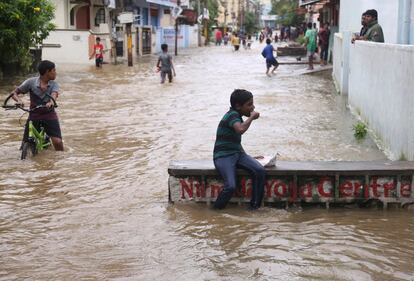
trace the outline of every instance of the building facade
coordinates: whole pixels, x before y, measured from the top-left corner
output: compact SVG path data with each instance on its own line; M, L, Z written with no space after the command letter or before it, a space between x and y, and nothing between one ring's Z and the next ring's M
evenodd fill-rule
M100 37L105 50L104 55L104 61L111 62L119 62L127 59L127 42L126 25L119 22L119 16L124 13L131 13L133 18L132 27L132 48L133 56L137 57L148 54L153 54L160 51L159 46L166 41L162 34L164 28L170 30L175 26L175 20L171 14L172 8L177 6L176 0L52 0L55 6L55 17L54 22L56 28L43 43L42 58L62 63L94 64L89 58L93 51L93 47L96 37ZM197 46L194 42L197 37L198 28L192 27L190 32L184 32L191 27L180 27L183 31L178 46L183 48ZM190 40L184 36L191 36Z
M260 5L259 1L253 0L219 0L219 14L217 19L217 23L219 27L224 27L227 29L234 31L242 30L245 23L245 15L249 12L259 15L260 13Z

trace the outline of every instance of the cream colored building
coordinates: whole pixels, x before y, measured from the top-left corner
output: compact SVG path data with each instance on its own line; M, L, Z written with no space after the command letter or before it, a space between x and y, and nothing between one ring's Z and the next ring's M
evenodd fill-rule
M55 17L53 21L56 25L58 29L81 29L90 30L94 32L108 31L106 26L103 31L100 24L108 25L109 21L110 1L108 1L108 5L102 4L106 1L98 0L60 0L54 0L52 1L55 6Z
M258 7L258 1L254 0L219 0L219 5L220 3L219 10L220 12L217 20L219 27L224 26L238 30L242 26L244 22L244 14L249 11L255 12ZM267 1L271 0L264 0Z
M113 11L115 1L90 0L54 0L50 1L55 5L55 16L52 22L56 25L56 29L50 33L48 37L43 42L42 55L42 59L48 59L59 63L94 63L94 61L89 61L89 56L91 52L91 48L97 36L101 37L102 43L107 50L111 48L110 35L111 25L110 12ZM104 61L110 61L110 52L104 52Z
M175 34L174 27L175 21L171 14L171 9L176 6L176 0L122 0L118 1L112 0L50 0L55 6L55 17L53 21L57 28L43 41L42 58L62 63L94 64L94 60L89 60L96 37L100 37L105 50L104 61L109 62L127 60L127 42L126 27L124 23L120 23L118 16L123 12L129 13L133 17L132 30L132 51L134 57L158 52L160 44L166 41L164 33L171 37L171 29ZM182 31L183 35L179 39L182 47L192 47L198 31L193 28L184 27Z
M239 12L241 3L240 0L220 0L219 3L220 3L219 10L220 12L217 21L219 26L224 26L232 28L236 28L238 26Z

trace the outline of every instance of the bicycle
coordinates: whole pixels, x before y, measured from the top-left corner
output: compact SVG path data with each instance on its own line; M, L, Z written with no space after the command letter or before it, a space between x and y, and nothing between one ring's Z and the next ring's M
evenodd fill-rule
M25 160L30 150L33 157L43 150L48 148L51 144L50 138L46 133L43 125L39 122L39 129L34 125L32 120L28 120L28 138L23 137L21 148L21 160ZM7 105L8 101L13 97L13 93L6 98L2 107L6 110L13 110L20 109L28 113L44 108L51 109L44 105L39 105L33 108L26 109L22 104ZM43 99L47 97L52 100L54 108L58 107L54 98L47 94Z

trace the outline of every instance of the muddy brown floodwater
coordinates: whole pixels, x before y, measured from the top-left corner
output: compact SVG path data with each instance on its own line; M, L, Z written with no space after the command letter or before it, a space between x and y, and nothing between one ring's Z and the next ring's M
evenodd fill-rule
M359 143L353 137L352 126L356 121L346 107L346 100L335 93L329 72L315 75L296 75L296 71L304 66L281 66L276 75L270 78L264 76L265 66L260 54L261 47L256 42L252 50L233 53L230 48L218 47L184 50L174 60L178 74L173 84L160 85L155 69L156 56L143 58L130 69L125 65L104 65L100 71L91 66L57 65L58 81L62 88L58 109L66 151L60 154L49 149L32 159L20 161L18 148L23 129L19 124L20 112L0 110L0 153L0 280L414 280L414 220L412 210L332 209L293 209L285 210L265 208L253 214L236 205L220 212L209 210L206 205L190 204L169 205L167 201L167 168L170 160L211 159L216 126L229 105L229 96L234 88L245 88L254 92L256 108L262 115L243 137L243 144L247 152L253 155L271 155L278 150L284 160L384 160L385 156L369 138ZM25 77L1 81L1 98Z

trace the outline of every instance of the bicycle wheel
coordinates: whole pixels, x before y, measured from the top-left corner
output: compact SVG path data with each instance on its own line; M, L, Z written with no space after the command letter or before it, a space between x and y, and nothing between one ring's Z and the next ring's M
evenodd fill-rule
M26 159L29 148L29 144L28 142L24 142L22 145L21 150L22 151L21 154L21 160L22 160Z
M37 153L36 145L34 143L25 141L22 146L21 159L22 160L26 159L29 151L31 152L32 156L35 156Z
M37 147L36 149L36 144L32 142L30 142L30 149L32 153L32 156L35 156L38 152Z

